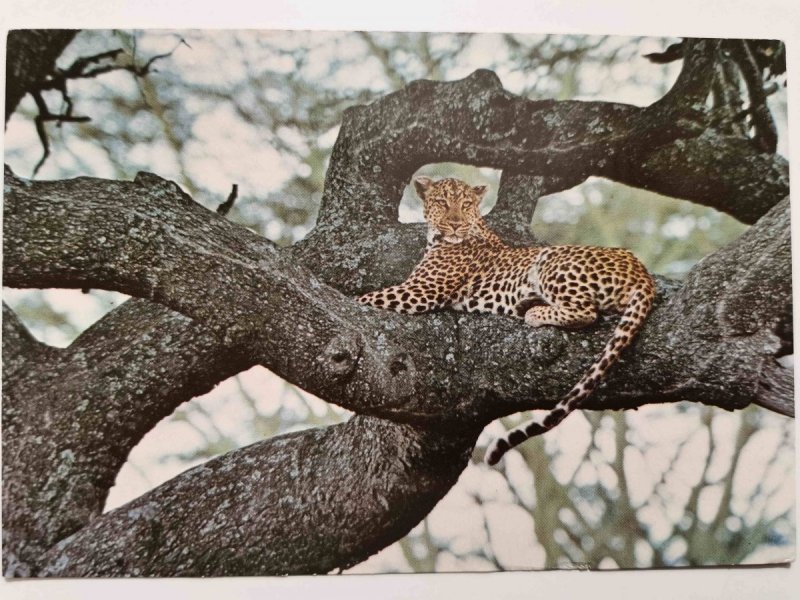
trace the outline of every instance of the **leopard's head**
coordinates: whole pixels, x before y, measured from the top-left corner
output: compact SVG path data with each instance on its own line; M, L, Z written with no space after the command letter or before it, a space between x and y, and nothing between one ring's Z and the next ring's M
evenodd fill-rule
M479 205L487 190L486 186L471 186L457 179L449 178L436 181L428 177L421 176L414 179L414 186L417 194L423 202L424 216L430 227L448 243L460 243L472 233L478 231L482 218L479 211Z

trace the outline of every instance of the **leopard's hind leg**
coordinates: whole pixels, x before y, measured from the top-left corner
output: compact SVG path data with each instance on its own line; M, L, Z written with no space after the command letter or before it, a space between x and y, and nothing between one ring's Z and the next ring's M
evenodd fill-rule
M550 325L567 328L577 328L584 327L592 323L597 319L598 311L593 299L587 295L579 295L565 301L550 304L533 306L525 313L524 318L526 324L535 327Z

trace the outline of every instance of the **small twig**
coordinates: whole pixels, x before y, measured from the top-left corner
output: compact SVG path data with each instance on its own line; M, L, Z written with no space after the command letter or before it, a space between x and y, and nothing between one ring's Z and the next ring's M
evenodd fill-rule
M238 196L238 184L233 184L232 189L226 201L218 206L216 212L225 217L233 206Z
M178 44L171 51L153 56L143 66L119 64L107 64L89 69L90 65L95 65L108 61L115 61L120 54L124 53L124 49L119 48L102 52L94 55L78 58L66 69L56 68L55 72L48 78L31 88L30 92L36 103L39 113L34 120L37 133L43 148L43 155L34 168L32 178L36 175L50 154L50 146L44 123L50 121L55 121L59 127L65 122L88 122L92 119L87 116L72 116L73 104L67 89L67 81L75 79L95 78L103 74L117 70L123 70L131 72L135 77L143 77L150 73L156 71L151 67L157 60L168 57L182 44L189 46L182 37ZM65 112L55 114L50 111L42 96L43 91L55 90L59 91L66 108Z
M35 176L50 154L50 146L44 123L50 121L56 121L59 125L63 122L86 122L90 121L90 117L71 115L72 104L68 102L67 113L63 114L52 114L49 110L39 91L31 92L40 114L33 118L38 136L43 148L43 155L34 168L32 177Z
M99 63L107 59L112 61L117 59L118 55L124 52L123 48L118 48L113 50L107 51L94 55L86 57L80 57L73 62L68 68L63 70L57 68L57 73L58 77L49 81L54 82L58 80L63 81L67 79L73 79L86 77L91 75L84 73L84 69L88 66L95 63Z
M190 46L182 37L174 48L168 52L153 56L140 66L133 64L106 64L90 70L85 70L91 65L98 64L104 61L114 61L126 51L122 48L118 48L93 55L76 59L67 69L56 69L56 73L39 85L38 90L42 91L52 89L57 89L64 92L66 87L66 81L72 79L95 78L100 75L116 70L125 70L132 73L138 77L143 77L152 72L156 71L151 67L156 61L170 56L182 45Z
M684 58L685 39L680 42L669 45L663 52L648 53L643 56L655 64L666 64Z

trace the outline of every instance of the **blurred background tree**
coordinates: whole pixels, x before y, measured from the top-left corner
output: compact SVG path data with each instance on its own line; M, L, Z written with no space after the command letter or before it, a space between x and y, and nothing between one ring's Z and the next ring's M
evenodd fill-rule
M680 63L652 64L643 55L664 50L676 40L620 37L417 33L84 31L59 59L65 64L103 48L124 48L117 61L143 62L154 55L170 53L143 79L123 70L69 83L75 112L91 116L91 122L47 125L52 151L36 177L57 179L83 175L129 179L142 169L177 182L198 201L213 209L222 202L235 182L240 195L228 217L285 246L303 238L314 225L328 161L345 107L367 102L421 78L448 80L463 77L477 68L494 69L508 91L532 98L604 100L646 105L663 95L675 78ZM474 461L445 499L407 537L351 570L355 572L478 570L572 567L606 568L771 562L791 559L794 547L793 422L755 407L731 414L691 403L612 413L578 414L544 438L537 438L510 454L499 470ZM227 380L210 393L187 404L153 430L131 454L109 496L106 510L114 508L191 466L248 443L286 431L344 421L350 414L287 384L261 367ZM742 234L746 226L712 209L594 178L576 188L541 199L531 224L533 235L545 243L578 243L630 247L653 272L679 280L698 260ZM4 290L4 298L35 335L47 343L64 346L125 296L97 290ZM28 97L8 123L5 160L19 175L31 174L43 151L32 122L37 108ZM456 176L497 189L499 172L460 165L426 165L420 173ZM768 98L779 131L778 151L787 156L785 86ZM407 190L397 217L404 221L422 221L420 202ZM495 422L479 441L479 446L501 430ZM46 100L56 107L59 94L47 93ZM493 205L495 193L486 198L485 212Z

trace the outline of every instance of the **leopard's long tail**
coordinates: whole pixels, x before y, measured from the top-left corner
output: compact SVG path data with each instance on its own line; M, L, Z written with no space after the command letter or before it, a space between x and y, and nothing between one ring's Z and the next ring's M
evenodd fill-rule
M538 416L509 431L506 435L493 441L487 450L485 461L492 466L497 463L507 451L530 438L544 433L554 428L572 412L581 407L583 403L603 380L611 366L616 363L622 351L630 345L643 323L652 305L653 294L651 289L637 289L632 294L611 337L606 344L602 351L582 377L551 411L543 415Z

